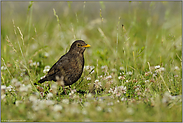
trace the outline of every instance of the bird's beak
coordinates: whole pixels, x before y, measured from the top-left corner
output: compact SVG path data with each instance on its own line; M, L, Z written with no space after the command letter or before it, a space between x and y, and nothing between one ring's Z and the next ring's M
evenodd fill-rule
M90 45L88 44L83 46L81 47L90 47Z

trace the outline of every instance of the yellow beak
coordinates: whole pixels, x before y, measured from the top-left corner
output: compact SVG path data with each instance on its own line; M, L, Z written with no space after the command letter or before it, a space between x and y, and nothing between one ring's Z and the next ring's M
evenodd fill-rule
M88 44L84 46L81 47L90 47L90 45Z

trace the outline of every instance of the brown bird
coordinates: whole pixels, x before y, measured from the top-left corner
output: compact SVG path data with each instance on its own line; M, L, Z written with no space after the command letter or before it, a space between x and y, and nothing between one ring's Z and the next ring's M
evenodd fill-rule
M38 83L42 83L46 81L52 81L52 80L56 82L61 80L62 81L63 81L64 86L69 86L76 82L81 76L83 71L84 65L84 56L83 54L86 48L86 47L90 47L90 45L85 43L85 42L81 40L77 40L71 45L70 50L57 61L51 68L48 72L46 76L38 81ZM37 83L34 83L34 85L37 85ZM65 92L65 89L64 90Z

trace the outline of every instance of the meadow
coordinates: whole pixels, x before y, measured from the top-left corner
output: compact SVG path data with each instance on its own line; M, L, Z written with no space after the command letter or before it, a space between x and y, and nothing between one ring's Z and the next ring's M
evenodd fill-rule
M55 121L60 122L67 121L74 122L98 122L103 121L112 122L182 122L182 23L181 2L10 2L2 1L1 25L1 122L28 122L32 121L43 122L51 122ZM83 73L80 79L70 87L72 89L66 88L67 94L66 96L61 86L55 82L49 81L39 85L34 85L49 69L59 58L69 50L71 43L80 38L92 46L84 52L85 61L85 65Z

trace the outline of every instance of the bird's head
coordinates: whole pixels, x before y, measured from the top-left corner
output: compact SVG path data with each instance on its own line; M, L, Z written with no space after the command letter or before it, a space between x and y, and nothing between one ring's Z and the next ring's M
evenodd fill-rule
M83 53L87 47L90 47L90 45L85 43L85 42L81 40L78 40L76 41L72 44L70 49L69 52L70 52L73 51L71 52Z

